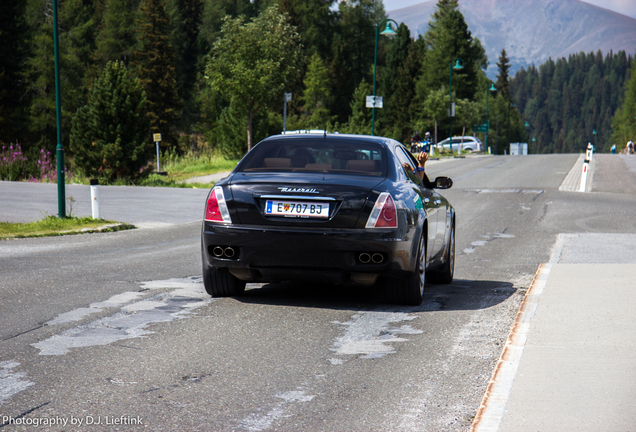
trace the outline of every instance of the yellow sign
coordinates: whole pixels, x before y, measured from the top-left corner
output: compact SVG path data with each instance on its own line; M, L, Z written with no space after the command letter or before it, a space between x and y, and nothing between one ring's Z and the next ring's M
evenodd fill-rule
M161 135L160 133L157 133L153 134L153 140L156 142L158 142L162 140Z

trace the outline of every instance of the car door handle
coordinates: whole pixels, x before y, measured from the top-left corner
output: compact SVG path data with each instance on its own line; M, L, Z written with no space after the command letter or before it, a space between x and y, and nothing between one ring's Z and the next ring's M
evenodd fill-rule
M441 202L441 200L437 199L439 200L435 200L434 203L436 206L440 206Z

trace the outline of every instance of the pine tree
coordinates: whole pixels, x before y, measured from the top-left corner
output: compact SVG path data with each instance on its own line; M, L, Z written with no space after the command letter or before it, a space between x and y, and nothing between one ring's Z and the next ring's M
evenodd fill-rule
M53 151L56 144L56 101L52 14L52 9L48 3L31 0L27 4L27 16L32 36L29 42L29 52L21 72L26 93L24 97L28 102L28 124L31 134L30 140L41 148ZM62 113L62 136L65 144L68 140L68 133L72 116L76 109L85 103L86 93L83 85L87 63L90 57L90 48L93 44L91 31L93 11L91 6L85 6L81 0L69 0L59 5L58 22L60 58L60 74Z
M346 110L346 114L351 113L349 109L353 94L362 80L372 81L376 28L386 16L383 4L380 0L354 0L339 3L339 20L336 28L338 38L333 41L337 44L332 61L336 59L335 55L339 55L338 59L346 63L338 65L332 62L332 67L345 74L338 77L344 80L335 84L334 94L341 99L335 103ZM378 70L382 67L387 40L385 37L380 37L378 43ZM342 117L341 111L337 116Z
M508 100L510 96L509 81L510 60L507 56L506 50L502 48L500 56L497 63L498 71L497 80L495 86L498 92L498 96L502 97L506 100Z
M178 57L177 66L177 72L179 92L181 98L185 103L186 111L191 106L192 94L197 78L197 69L202 52L201 45L199 41L199 34L202 22L203 4L203 0L176 0L176 6L172 21L174 24L173 36L171 38L171 44L175 49Z
M87 177L103 177L113 180L120 177L133 178L141 176L141 170L148 162L153 154L153 148L148 139L150 125L146 109L146 96L140 81L131 74L122 62L114 61L108 63L102 74L96 81L90 96L89 103L78 110L73 118L69 149L74 154L74 166Z
M395 96L391 101L391 107L395 113L395 121L393 137L403 143L408 143L410 137L414 130L421 129L415 126L420 119L418 113L420 104L415 91L416 82L421 70L422 61L419 50L415 43L410 43L407 56L402 65L398 70L398 74L397 85L395 89Z
M623 83L626 72L626 66L632 64L632 59L621 52L615 54L611 53L604 57L601 52L572 54L567 60L563 58L554 61L550 59L538 68L532 67L527 70L521 69L511 81L511 92L523 117L523 122L528 122L531 126L531 133L536 134L538 152L583 152L588 142L598 144L598 150L608 150L618 137L611 138L610 118L619 105L619 99L626 90L618 83Z
M56 124L54 57L52 14L52 8L40 2L31 1L27 5L27 12L28 22L33 35L29 42L29 53L21 74L25 83L26 97L28 101L28 127L31 134L31 140L37 142L38 147L51 151L55 150ZM62 86L62 91L66 90Z
M167 43L170 32L170 22L165 7L165 0L141 0L140 7L139 32L140 49L133 54L133 62L140 80L145 90L148 101L148 111L151 121L151 133L162 133L161 147L176 146L178 141L176 132L181 108L178 96L175 65L176 61L176 55L174 49Z
M24 120L24 106L20 100L24 90L20 77L20 69L26 56L28 29L24 18L25 4L23 0L3 0L0 4L0 142L14 142Z
M94 55L98 64L102 69L108 62L116 60L121 61L128 67L137 42L135 18L139 5L140 0L105 0L105 4L102 21L96 39L96 49Z
M336 117L338 122L342 123L346 123L351 113L350 105L352 98L352 91L350 87L351 71L351 66L347 60L346 43L341 35L336 34L333 39L331 49L331 54L327 62L332 90L332 102L329 108L330 112Z
M437 89L449 82L449 67L456 58L460 58L463 63L463 70L453 71L452 86L458 98L474 99L477 88L477 74L487 61L481 43L472 37L464 18L459 9L458 0L439 0L425 36L425 41L428 49L421 79L421 86L430 90Z
M279 12L288 14L290 20L290 24L294 25L301 37L302 43L306 50L306 54L310 57L314 54L319 54L321 58L325 59L329 54L335 29L336 19L336 15L332 8L335 0L280 0L279 5Z
M405 68L412 41L408 27L401 23L397 30L397 34L389 41L386 58L386 66L379 71L379 83L377 94L383 96L384 107L375 117L383 120L384 130L380 130L380 135L386 135L403 142L409 136L410 120L409 103L414 97L413 91L414 85L410 74Z
M363 80L356 89L353 96L350 107L352 113L347 122L341 126L340 130L344 133L370 135L372 127L372 116L371 109L366 108L366 96L372 93L372 85ZM380 128L381 124L378 120L375 125Z
M305 89L302 99L304 103L304 109L307 116L308 128L313 129L317 129L324 128L332 119L327 108L330 104L331 94L328 68L316 52L311 58L304 81Z
M621 105L617 110L614 116L612 123L613 132L612 137L612 141L620 151L625 146L628 141L636 142L636 61L632 61L632 67L630 73L630 77L625 83L625 94L624 99Z

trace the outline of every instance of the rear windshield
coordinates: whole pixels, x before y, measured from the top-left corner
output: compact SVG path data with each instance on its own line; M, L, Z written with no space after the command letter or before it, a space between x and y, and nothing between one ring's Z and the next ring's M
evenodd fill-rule
M385 150L381 145L362 141L339 141L332 138L327 140L307 139L289 139L271 140L259 143L253 150L248 153L239 167L238 172L313 172L347 174L371 176L386 176L386 161Z

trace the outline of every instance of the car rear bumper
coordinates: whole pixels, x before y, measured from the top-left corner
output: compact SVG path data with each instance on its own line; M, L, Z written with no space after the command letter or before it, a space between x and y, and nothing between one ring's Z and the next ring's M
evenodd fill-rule
M294 230L217 225L203 222L202 251L203 266L208 269L228 268L233 275L242 280L260 282L287 280L319 280L343 284L359 284L366 285L374 283L378 275L406 276L415 270L416 247L411 240L415 234L399 236L399 230L381 232L369 230L327 230L318 232L305 230Z

